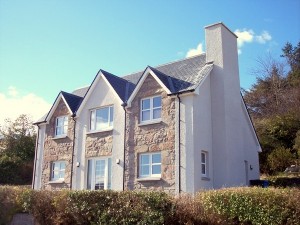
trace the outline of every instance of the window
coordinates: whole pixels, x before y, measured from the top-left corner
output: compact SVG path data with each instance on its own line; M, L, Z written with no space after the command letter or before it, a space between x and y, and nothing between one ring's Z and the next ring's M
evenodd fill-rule
M111 158L98 158L96 159L89 159L88 161L87 182L87 189L94 190L98 190L111 189Z
M153 97L144 99L141 100L141 121L144 122L153 120L157 120L161 119L161 96L155 96L157 97Z
M143 178L144 177L161 177L161 153L149 153L145 154L140 154L139 163L139 177Z
M202 151L201 154L201 171L202 177L207 177L208 175L207 167L207 163L208 153L204 151Z
M51 181L64 180L65 172L65 161L56 161L52 163L51 172Z
M91 110L90 119L90 129L91 131L108 129L108 128L112 128L113 124L113 106L108 106L110 107L105 107L97 109Z
M65 135L67 134L68 124L68 117L66 116L60 116L62 117L57 117L56 120L55 132L55 136L60 136Z

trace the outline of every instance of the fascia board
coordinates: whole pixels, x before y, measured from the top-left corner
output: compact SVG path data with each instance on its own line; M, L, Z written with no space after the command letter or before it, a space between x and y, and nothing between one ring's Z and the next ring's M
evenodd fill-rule
M203 78L200 82L195 89L195 93L198 94L199 94L199 90L202 85L210 74L213 68L213 64L209 64L211 65L205 65L199 73L200 73L209 66L209 69L206 73Z
M144 73L143 73L141 78L136 86L134 90L130 96L127 103L127 107L130 107L132 101L138 92L145 80L149 74L153 76L153 77L163 88L167 93L167 94L171 94L171 92L163 83L152 70L148 67L147 68Z
M248 125L249 125L255 139L257 143L258 147L258 152L262 152L262 150L257 134L254 127L253 123L246 107L245 101L244 100L242 94L241 95L242 104L241 104L245 114L246 114Z
M47 121L47 125L49 123L49 119L51 118L54 112L57 107L57 104L58 106L60 100L63 99L64 102L68 109L71 115L72 114L73 114L69 106L66 101L61 92L60 93L57 97L54 104L53 105L50 110L47 116L46 115L45 121Z
M117 98L120 100L120 104L124 103L123 102L122 100L113 87L107 79L104 74L101 73L101 79L102 77L105 82L109 87ZM100 79L99 80L100 82Z
M99 70L97 74L92 82L92 83L84 97L77 111L76 115L78 116L81 112L83 108L90 96L93 91L94 87L95 89L96 84L100 78L100 75L101 71Z

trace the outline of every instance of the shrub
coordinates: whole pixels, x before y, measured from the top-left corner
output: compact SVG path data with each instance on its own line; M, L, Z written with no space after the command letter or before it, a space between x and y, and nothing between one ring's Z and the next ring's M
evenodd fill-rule
M267 160L269 166L272 172L280 172L284 171L286 167L290 166L295 160L295 159L294 155L290 152L290 149L286 149L283 147L279 147L273 151L268 155Z
M277 225L286 224L299 224L300 214L300 193L299 189L279 189L269 188L267 189L254 187L256 188L235 188L204 192L197 195L196 198L201 201L206 211L216 213L223 216L227 219L228 224L236 222L240 224L265 224L272 225L279 224Z
M154 224L158 225L163 224L169 225L190 224L205 224L210 225L219 224L223 225L228 224L299 224L300 218L300 190L295 188L294 189L256 188L233 188L198 192L196 196L184 195L173 197L163 192L144 192L126 191L122 192L110 191L72 191L68 190L52 191L35 191L28 188L6 186L0 187L0 224L8 224L14 214L18 212L28 212L33 215L36 220L40 225L72 224L122 224L126 225L137 224Z

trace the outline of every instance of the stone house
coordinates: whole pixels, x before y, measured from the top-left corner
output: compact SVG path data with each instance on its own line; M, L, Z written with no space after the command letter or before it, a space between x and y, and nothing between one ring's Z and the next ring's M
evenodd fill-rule
M121 77L116 76L101 69L90 86L76 90L72 93L60 92L49 112L40 120L35 123L38 127L38 132L33 183L33 189L53 189L62 188L95 190L99 189L130 190L144 189L161 190L172 193L186 192L193 193L201 189L218 188L225 186L247 186L250 179L259 179L259 169L258 154L261 148L240 92L237 45L237 36L222 23L206 26L206 53L155 67L148 66L144 71Z

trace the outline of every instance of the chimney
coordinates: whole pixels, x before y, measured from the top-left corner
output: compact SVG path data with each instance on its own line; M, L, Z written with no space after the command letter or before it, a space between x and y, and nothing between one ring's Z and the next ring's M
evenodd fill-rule
M210 76L211 96L212 135L214 141L212 144L214 159L214 187L221 187L229 181L233 179L231 175L234 167L239 169L239 165L235 165L238 161L234 163L230 160L230 156L239 154L241 153L235 151L239 142L236 137L239 137L240 130L238 129L240 120L238 112L240 111L241 103L238 61L237 42L237 36L222 23L218 23L205 27L206 45L206 62L213 62L214 66Z

